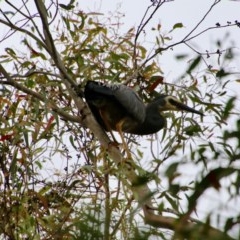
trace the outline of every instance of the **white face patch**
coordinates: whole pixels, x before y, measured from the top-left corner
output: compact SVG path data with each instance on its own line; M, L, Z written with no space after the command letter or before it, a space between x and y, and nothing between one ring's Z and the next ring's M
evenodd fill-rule
M176 98L172 96L168 96L164 99L165 101L165 107L164 105L162 110L179 110L176 105L175 105L171 103L172 101L177 102L178 102L180 101Z

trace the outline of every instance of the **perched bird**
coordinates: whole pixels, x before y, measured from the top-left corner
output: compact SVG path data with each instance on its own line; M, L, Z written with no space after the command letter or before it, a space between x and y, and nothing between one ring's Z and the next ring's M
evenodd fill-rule
M192 112L203 116L203 113L187 106L172 96L165 95L161 95L151 102L145 105L134 90L124 85L116 84L105 84L93 81L88 81L85 87L84 93L86 101L99 124L107 131L117 131L121 130L123 132L139 135L146 135L156 133L164 127L166 122L165 118L161 114L162 111L171 110Z
M105 84L94 81L88 81L84 90L84 95L87 103L97 121L103 129L110 132L115 131L119 132L123 141L124 145L126 145L123 136L123 132L138 135L146 135L155 133L162 129L166 125L166 120L160 112L168 110L186 111L198 114L203 116L203 113L187 106L172 96L165 95L161 95L151 102L145 105L143 102L134 90L127 86L118 84Z

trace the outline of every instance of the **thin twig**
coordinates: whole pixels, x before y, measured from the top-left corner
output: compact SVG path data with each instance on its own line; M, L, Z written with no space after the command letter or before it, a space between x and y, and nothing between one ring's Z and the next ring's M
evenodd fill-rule
M29 15L29 18L32 23L38 34L42 40L43 42L44 40L44 38L39 29L36 23L35 22L34 20L33 22L33 17L32 17L28 8L25 2L23 0L23 3L25 7L25 8L27 11Z
M137 67L136 48L137 50L137 41L140 35L143 31L146 26L150 21L153 17L154 15L157 11L166 1L159 1L155 7L155 8L147 19L145 20L146 17L150 8L154 6L154 3L151 4L147 9L144 14L140 23L138 27L134 41L134 48L133 52L134 66Z
M9 27L10 28L23 33L27 35L33 39L42 47L46 50L47 50L46 47L45 43L44 43L34 34L27 30L17 26L10 22L5 21L1 19L0 18L0 23L1 23Z
M209 9L206 13L202 18L190 32L182 39L183 42L196 30L205 19L212 10L214 6L215 7L220 1L221 0L215 0L215 2L211 5Z
M179 41L175 43L171 44L166 47L158 48L155 52L154 54L153 54L144 61L139 68L141 68L145 66L149 61L156 57L156 56L164 51L165 51L174 47L181 44L185 44L191 40L208 31L214 29L216 29L228 27L238 26L238 24L236 23L232 24L229 24L220 26L210 27L191 37L184 40Z

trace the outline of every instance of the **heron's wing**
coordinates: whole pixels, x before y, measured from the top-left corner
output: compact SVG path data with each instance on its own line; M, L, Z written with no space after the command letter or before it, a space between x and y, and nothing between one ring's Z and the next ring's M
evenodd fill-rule
M142 101L135 91L134 91L130 88L124 85L112 84L104 84L97 82L92 81L88 81L87 85L86 85L88 89L91 89L91 91L102 95L110 98L114 98L125 110L129 115L135 119L140 122L144 121L146 115L146 111L144 103Z
M143 102L140 98L137 93L130 88L124 85L115 85L115 87L113 90L115 98L117 99L130 115L136 119L137 121L142 122L144 121L146 114L146 110L145 106Z
M92 81L88 81L86 85L85 84L84 92L84 96L89 107L95 118L98 122L105 130L109 130L106 125L101 115L97 105L96 102L96 101L99 102L99 99L101 104L101 98L100 98L99 98L99 94L97 94L97 90L98 86L97 86L96 82Z

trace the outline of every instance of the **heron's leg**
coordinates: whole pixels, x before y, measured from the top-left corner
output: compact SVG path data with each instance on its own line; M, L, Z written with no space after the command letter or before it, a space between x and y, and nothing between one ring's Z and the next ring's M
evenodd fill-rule
M117 123L116 128L119 133L122 140L122 143L125 150L127 154L128 159L131 159L132 157L130 151L124 138L122 130L122 126L124 122L124 119L122 120L121 121Z
M117 143L118 143L114 136L114 135L109 124L108 125L108 121L104 120L106 119L104 112L105 111L100 111L102 110L99 111L102 118L107 129L110 133L110 135L111 135L114 142Z

